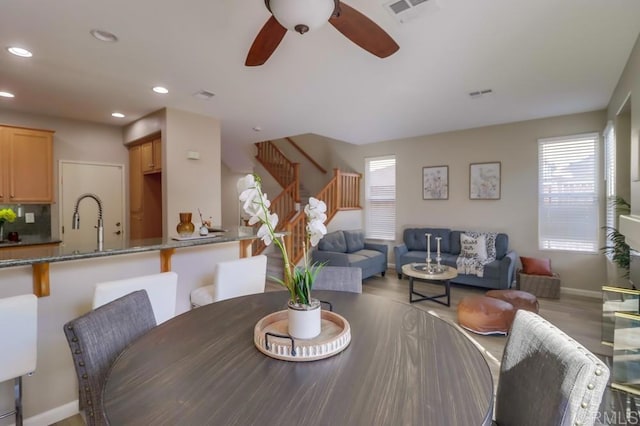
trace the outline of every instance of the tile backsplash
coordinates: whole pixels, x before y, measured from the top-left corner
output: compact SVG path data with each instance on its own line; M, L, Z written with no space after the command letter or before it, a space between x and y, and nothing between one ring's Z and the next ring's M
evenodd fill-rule
M6 222L4 225L5 238L7 233L13 231L18 232L20 236L36 236L44 238L51 238L51 204L22 204L21 207L23 213L21 217L17 217L13 223ZM18 215L19 205L13 204L0 204L0 209L10 208ZM26 223L26 213L34 213L34 223Z

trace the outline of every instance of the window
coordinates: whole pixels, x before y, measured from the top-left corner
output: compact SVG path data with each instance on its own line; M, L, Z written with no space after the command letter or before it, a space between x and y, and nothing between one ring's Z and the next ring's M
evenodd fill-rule
M539 170L539 212L538 227L539 249L545 249L590 252L597 252L599 230L597 170L597 158L599 137L596 133L557 138L539 139L538 144Z
M395 240L396 189L395 156L386 156L382 157L374 157L365 159L365 181L366 215L365 220L366 234L366 238L388 240Z
M609 228L617 228L616 217L617 215L616 206L613 201L616 196L616 146L615 131L612 122L610 121L604 131L604 154L605 158L604 162L605 184L606 214L606 226ZM608 239L607 244L612 246L613 242Z

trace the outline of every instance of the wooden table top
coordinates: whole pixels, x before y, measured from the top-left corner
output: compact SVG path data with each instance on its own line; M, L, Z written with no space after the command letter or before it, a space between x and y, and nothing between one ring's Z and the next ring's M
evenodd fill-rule
M103 397L106 414L112 425L252 425L463 425L490 425L493 406L493 384L489 367L478 349L452 325L412 306L373 295L323 291L316 291L314 297L332 302L335 311L345 317L351 325L352 341L344 351L330 358L311 362L292 362L273 359L259 352L253 342L253 326L265 315L286 308L286 292L271 292L214 303L192 310L158 326L133 344L117 359L106 382Z
M408 276L421 279L430 280L450 280L458 276L457 269L449 266L443 265L446 269L444 272L436 274L430 274L425 271L421 271L414 269L413 265L426 265L423 263L410 263L402 266L402 273Z

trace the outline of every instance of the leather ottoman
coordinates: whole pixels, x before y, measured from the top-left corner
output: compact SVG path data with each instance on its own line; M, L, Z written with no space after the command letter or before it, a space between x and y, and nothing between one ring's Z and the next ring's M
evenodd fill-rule
M500 299L513 305L516 310L521 309L536 313L539 313L539 303L535 295L524 291L516 290L491 290L485 293L485 296Z
M496 298L484 296L466 296L459 303L457 309L458 322L461 327L478 334L507 334L510 328L514 318L516 310L512 304Z

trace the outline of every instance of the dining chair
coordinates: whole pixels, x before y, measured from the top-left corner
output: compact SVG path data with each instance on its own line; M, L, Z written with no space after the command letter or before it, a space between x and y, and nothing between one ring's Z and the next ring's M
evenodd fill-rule
M146 290L139 290L107 303L65 324L63 328L72 355L88 426L108 424L103 412L102 397L102 391L107 374L112 364L118 356L127 346L153 328L156 324L151 304Z
M362 269L358 267L325 266L320 269L312 287L313 290L330 290L357 293L362 293Z
M165 272L119 280L104 282L96 284L94 293L93 306L94 309L127 294L137 290L146 290L153 309L154 314L157 324L160 324L175 316L176 307L177 281L178 277L175 272Z
M536 314L525 310L518 310L515 317L503 354L498 383L495 420L498 426L579 425L593 425L609 378L609 370L606 365L588 350L556 327Z
M13 410L5 413L0 413L0 420L15 414L15 422L16 426L22 426L23 422L22 397L22 376L35 372L37 359L37 326L38 304L37 297L32 294L1 298L0 301L0 357L0 383L14 378L14 392L15 406Z
M220 262L215 266L213 284L195 289L191 292L190 297L192 307L198 307L211 303L236 297L264 292L266 279L267 258L264 254L255 256L228 261Z

